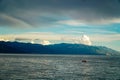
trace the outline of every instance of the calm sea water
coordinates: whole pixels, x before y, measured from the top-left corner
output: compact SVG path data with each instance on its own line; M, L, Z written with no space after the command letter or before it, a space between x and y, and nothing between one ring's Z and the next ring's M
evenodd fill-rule
M120 57L101 56L95 56L77 55L0 55L0 80L120 80ZM82 60L87 60L87 62L82 62Z

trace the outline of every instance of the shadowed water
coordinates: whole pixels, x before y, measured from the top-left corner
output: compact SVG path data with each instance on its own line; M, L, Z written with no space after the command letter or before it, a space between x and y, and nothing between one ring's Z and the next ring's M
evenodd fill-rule
M101 56L94 56L76 55L0 55L0 80L120 80L120 57ZM82 62L82 60L87 60L87 62Z

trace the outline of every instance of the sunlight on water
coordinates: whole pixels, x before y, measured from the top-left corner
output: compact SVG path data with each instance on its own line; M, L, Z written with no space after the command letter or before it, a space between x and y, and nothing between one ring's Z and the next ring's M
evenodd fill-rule
M60 56L54 55L0 55L0 80L120 80L120 57L116 57L100 56L90 56L66 55L58 55ZM87 60L87 62L82 62L82 60Z

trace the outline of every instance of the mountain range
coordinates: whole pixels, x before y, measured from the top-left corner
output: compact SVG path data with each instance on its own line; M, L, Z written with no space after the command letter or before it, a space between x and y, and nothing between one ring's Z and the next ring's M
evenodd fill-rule
M91 46L80 44L72 44L68 43L54 44L49 45L35 44L28 43L16 42L8 42L0 41L0 53L5 54L11 54L9 53L16 54L69 54L84 55L120 55L120 52L114 50L103 46Z

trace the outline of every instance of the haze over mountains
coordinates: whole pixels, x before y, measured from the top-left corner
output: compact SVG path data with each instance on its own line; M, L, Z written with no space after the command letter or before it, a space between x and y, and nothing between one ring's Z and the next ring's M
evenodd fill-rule
M7 52L7 54L10 53L15 54L13 53L20 54L27 54L25 53L30 54L74 54L89 55L120 55L120 53L116 51L106 47L100 46L93 46L81 44L70 44L66 43L56 44L47 45L37 44L26 43L14 42L8 42L0 41L0 53L6 54Z

